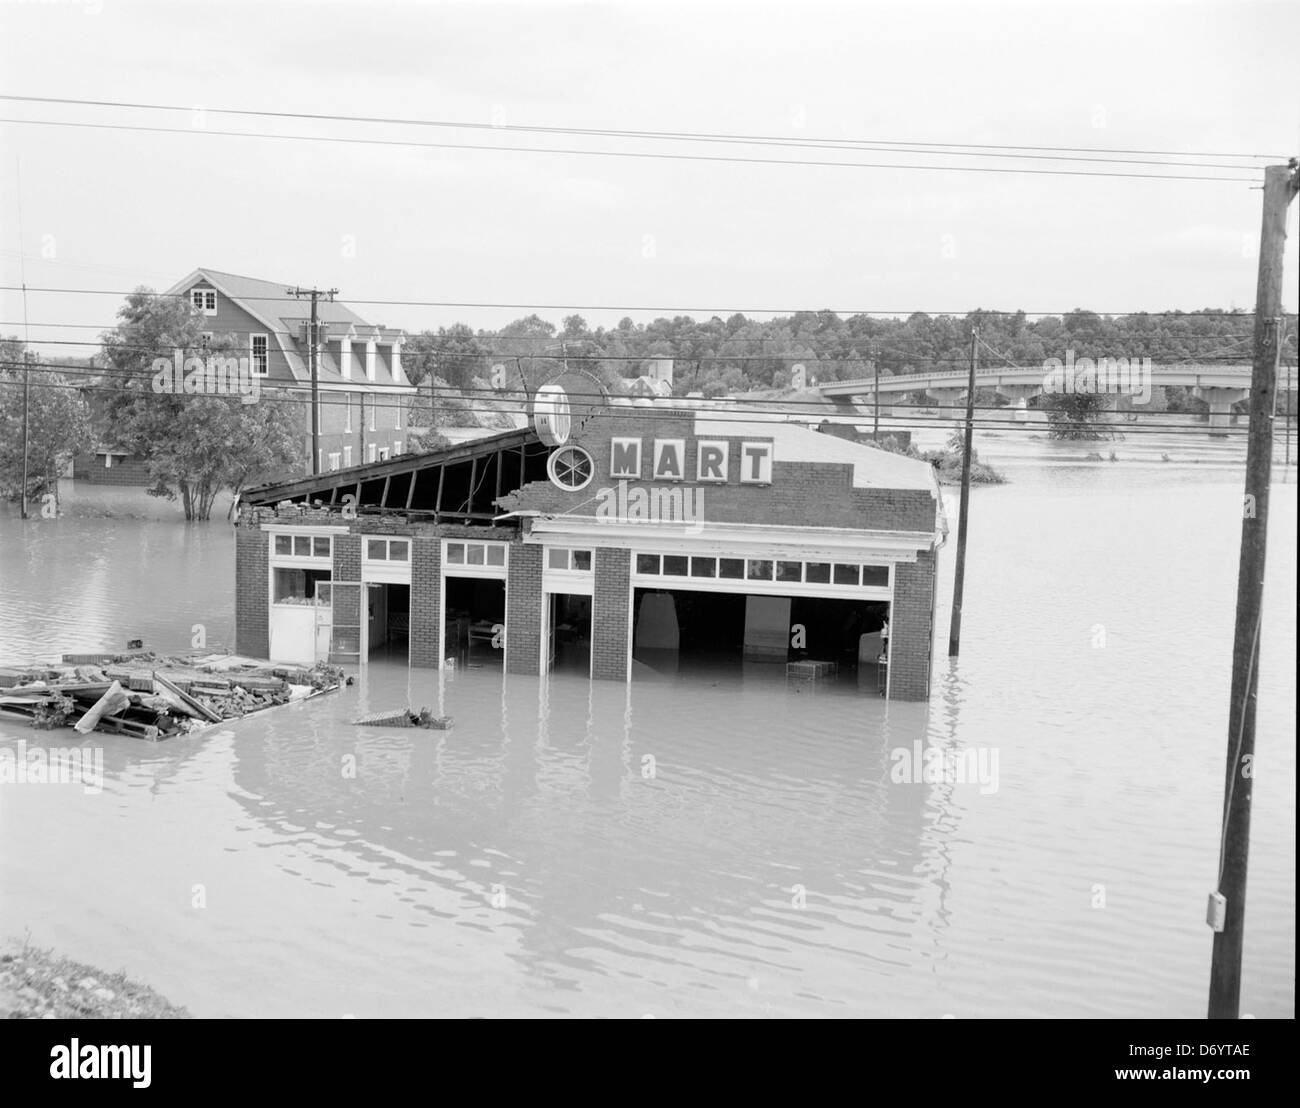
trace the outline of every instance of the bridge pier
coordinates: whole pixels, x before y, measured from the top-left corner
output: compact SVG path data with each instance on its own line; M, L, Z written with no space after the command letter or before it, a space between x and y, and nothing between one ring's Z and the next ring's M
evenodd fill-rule
M934 400L940 417L954 420L964 418L965 410L965 404L958 401L967 391L964 387L956 388L942 388L930 387L925 390L927 396Z
M1041 385L1033 384L1017 384L999 383L996 387L997 393L1010 401L1010 407L1013 413L1012 418L1018 422L1027 422L1030 415L1027 405L1030 398L1039 395L1043 391Z
M1197 386L1194 390L1195 395L1204 400L1209 408L1209 435L1216 437L1226 436L1231 419L1231 408L1233 404L1246 398L1249 394L1249 390L1244 388Z

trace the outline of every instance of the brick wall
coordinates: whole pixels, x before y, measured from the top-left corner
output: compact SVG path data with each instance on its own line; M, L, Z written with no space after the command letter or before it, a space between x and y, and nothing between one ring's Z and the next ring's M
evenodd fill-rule
M112 467L105 467L104 455L88 453L77 456L74 461L73 479L95 485L146 486L151 484L146 461L136 456L125 458L114 456Z
M236 603L236 653L255 658L269 657L268 574L269 537L256 523L240 525L236 531L235 599Z
M543 563L541 547L517 542L510 547L507 597L506 672L538 675L540 664L542 609L542 585Z
M934 551L919 553L916 563L898 563L894 570L894 601L890 616L890 697L901 700L925 700L929 694L931 659L934 631L932 624L936 567Z
M359 649L359 638L353 642L351 628L358 627L362 616L361 606L363 589L346 588L337 592L333 599L333 617L335 629L335 642L345 650ZM334 582L358 582L361 578L361 560L362 538L359 534L337 535L333 536L332 578ZM338 627L348 628L344 636L339 636Z
M417 667L437 667L439 663L439 628L442 618L440 602L441 540L435 535L414 537L412 541L409 649L409 665Z
M624 681L629 678L629 609L632 602L630 585L631 567L631 551L608 548L599 548L595 550L592 632L592 677Z

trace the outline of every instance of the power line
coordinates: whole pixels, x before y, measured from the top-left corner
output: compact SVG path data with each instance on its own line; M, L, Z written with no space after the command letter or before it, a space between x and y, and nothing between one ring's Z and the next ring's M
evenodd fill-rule
M0 118L0 123L156 134L173 134L304 142L325 142L354 145L622 158L755 165L783 165L796 167L919 170L954 172L1118 178L1254 184L1256 178L1199 175L989 166L854 162L673 153L648 151L625 151L477 144L315 135L297 135L87 122Z
M1254 318L1254 311L1193 309L1101 311L1076 307L1064 310L993 309L980 307L960 310L910 309L750 308L693 306L626 305L563 303L364 299L349 297L345 305L470 308L518 310L659 312L758 315L789 317L796 315L875 316L903 319L914 315L958 319L970 316L1011 316L1040 317L1095 316L1100 320L1123 318ZM157 298L188 299L188 293L158 293L145 289L119 290L28 286L26 291L36 293L125 297L142 293ZM286 303L294 302L290 296L238 296L239 301ZM504 336L513 340L533 338L552 342L557 341L556 336ZM21 286L0 285L0 291L21 291Z
M587 398L621 411L626 409L651 422L679 422L685 416L701 416L713 422L740 424L805 424L820 416L822 422L849 424L870 422L870 415L855 411L850 417L834 412L824 402L813 400L746 398L727 404L690 398L669 398L651 405L634 404L631 397L610 398L598 393L571 393L571 399ZM164 398L240 400L239 395L162 393L113 383L87 384L63 381L49 381L34 387L53 388L136 399ZM1196 421L1139 424L1101 419L1080 421L1125 435L1194 433L1204 437L1209 427ZM500 416L525 405L528 394L520 390L447 390L485 394L503 407L474 406L472 402L452 409L459 415ZM982 426L1034 432L1052 428L1050 423L1028 424L1016 417L1011 406L975 405L976 412L1003 414L979 416ZM891 420L895 423L931 429L957 430L958 421L927 413L922 406L906 406L913 410L899 413L898 405ZM311 404L309 384L266 384L257 402ZM63 367L32 362L31 369L68 377L87 374L65 373ZM418 410L435 409L440 398L435 391L429 400L407 406ZM321 403L343 405L348 398L338 393L334 398L323 398ZM21 381L0 376L0 385L21 385ZM791 409L802 403L813 407L807 413ZM18 367L24 363L0 360L0 366ZM756 406L772 404L778 411L765 412ZM771 419L772 414L789 415L787 420ZM1228 433L1244 432L1244 428L1227 428ZM399 403L383 405L389 409L403 406ZM1111 413L1099 411L1101 418Z
M830 148L913 147L950 148L954 150L1015 151L1180 157L1221 157L1243 159L1279 159L1287 155L1200 151L1143 150L1135 149L1032 145L959 143L916 140L842 139L796 136L750 135L720 132L673 131L568 127L386 117L186 106L162 104L0 94L0 100L79 106L233 116L510 132L666 140L826 147Z

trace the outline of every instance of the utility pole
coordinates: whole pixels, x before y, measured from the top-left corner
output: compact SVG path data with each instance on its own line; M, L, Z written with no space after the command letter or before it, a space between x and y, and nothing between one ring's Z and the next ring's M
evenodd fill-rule
M878 444L879 436L880 403L879 384L879 349L873 348L871 352L874 375L874 415L873 438Z
M1297 190L1297 159L1287 165L1266 167L1254 331L1254 354L1233 657L1218 887L1211 896L1206 919L1214 931L1208 1009L1210 1019L1238 1019L1252 793L1259 650L1273 440L1272 423L1280 348L1282 306L1281 299L1287 212Z
M29 441L29 388L30 366L33 356L31 351L25 348L23 352L23 403L22 426L22 476L20 510L20 518L24 520L28 518Z
M960 642L970 484L978 336L979 330L977 325L971 331L970 362L966 411L956 564L950 631L949 656L954 658L959 654Z
M295 287L286 290L286 294L299 298L310 295L311 301L311 311L309 337L309 358L311 385L312 472L315 476L320 470L318 379L318 300L322 295L332 302L337 293L337 289L322 290L315 288L306 289Z

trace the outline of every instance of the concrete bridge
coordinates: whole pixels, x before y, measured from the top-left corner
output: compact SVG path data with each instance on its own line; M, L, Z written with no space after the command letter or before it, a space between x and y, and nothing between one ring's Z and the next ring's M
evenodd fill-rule
M1249 364L1150 364L1138 359L1074 359L1071 355L1064 363L1054 359L1043 365L1028 367L1005 366L976 369L977 388L992 388L1010 401L1013 408L1024 408L1030 398L1044 393L1099 392L1110 399L1112 408L1120 395L1130 396L1137 408L1149 400L1152 387L1169 385L1189 388L1209 406L1209 433L1223 433L1229 425L1232 405L1248 397L1252 368ZM935 402L940 417L963 419L969 370L923 372L879 377L880 396L922 391ZM818 386L823 397L849 406L857 399L873 399L877 382L873 377L831 382ZM1278 375L1278 390L1295 391L1297 374L1283 366Z

